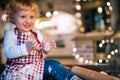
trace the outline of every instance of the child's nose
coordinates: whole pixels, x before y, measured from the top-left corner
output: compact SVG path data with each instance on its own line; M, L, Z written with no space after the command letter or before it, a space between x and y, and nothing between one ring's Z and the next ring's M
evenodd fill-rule
M32 21L28 18L27 17L25 21L28 23Z

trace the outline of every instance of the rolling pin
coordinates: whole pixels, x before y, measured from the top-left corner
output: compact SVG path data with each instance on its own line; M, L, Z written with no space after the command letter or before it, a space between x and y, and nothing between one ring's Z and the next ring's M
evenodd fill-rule
M93 70L81 67L77 66L73 66L71 69L71 71L80 76L86 79L91 80L120 80L120 78L116 77L106 74L101 73Z

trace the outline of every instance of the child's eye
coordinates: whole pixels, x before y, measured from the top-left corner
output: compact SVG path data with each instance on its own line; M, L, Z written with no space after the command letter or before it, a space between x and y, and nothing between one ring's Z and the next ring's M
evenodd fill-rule
M34 16L29 17L32 18L34 18Z
M21 16L21 18L25 18L25 16Z

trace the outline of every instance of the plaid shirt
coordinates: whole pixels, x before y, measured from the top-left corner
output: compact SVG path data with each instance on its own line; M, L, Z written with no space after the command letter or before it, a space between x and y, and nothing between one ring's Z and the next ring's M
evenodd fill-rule
M2 75L1 79L4 80L43 80L43 76L44 62L43 58L42 53L35 50L33 50L28 54L30 55L23 56L18 58L12 59L8 59L6 65L7 65L5 70ZM28 34L23 33L19 32L17 28L16 27L14 31L17 36L17 45L20 45L25 43L28 37ZM32 31L30 32L35 36L37 41L40 43L38 39L37 38L37 33L36 33Z

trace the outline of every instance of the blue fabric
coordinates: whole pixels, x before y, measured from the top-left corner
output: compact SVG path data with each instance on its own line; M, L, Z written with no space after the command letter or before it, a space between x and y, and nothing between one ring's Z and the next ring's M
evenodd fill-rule
M65 68L63 68L65 67L56 60L50 59L46 60L45 59L44 72L44 78L48 78L48 77L52 76L55 78L51 80L70 80L72 76L76 75L67 69Z

